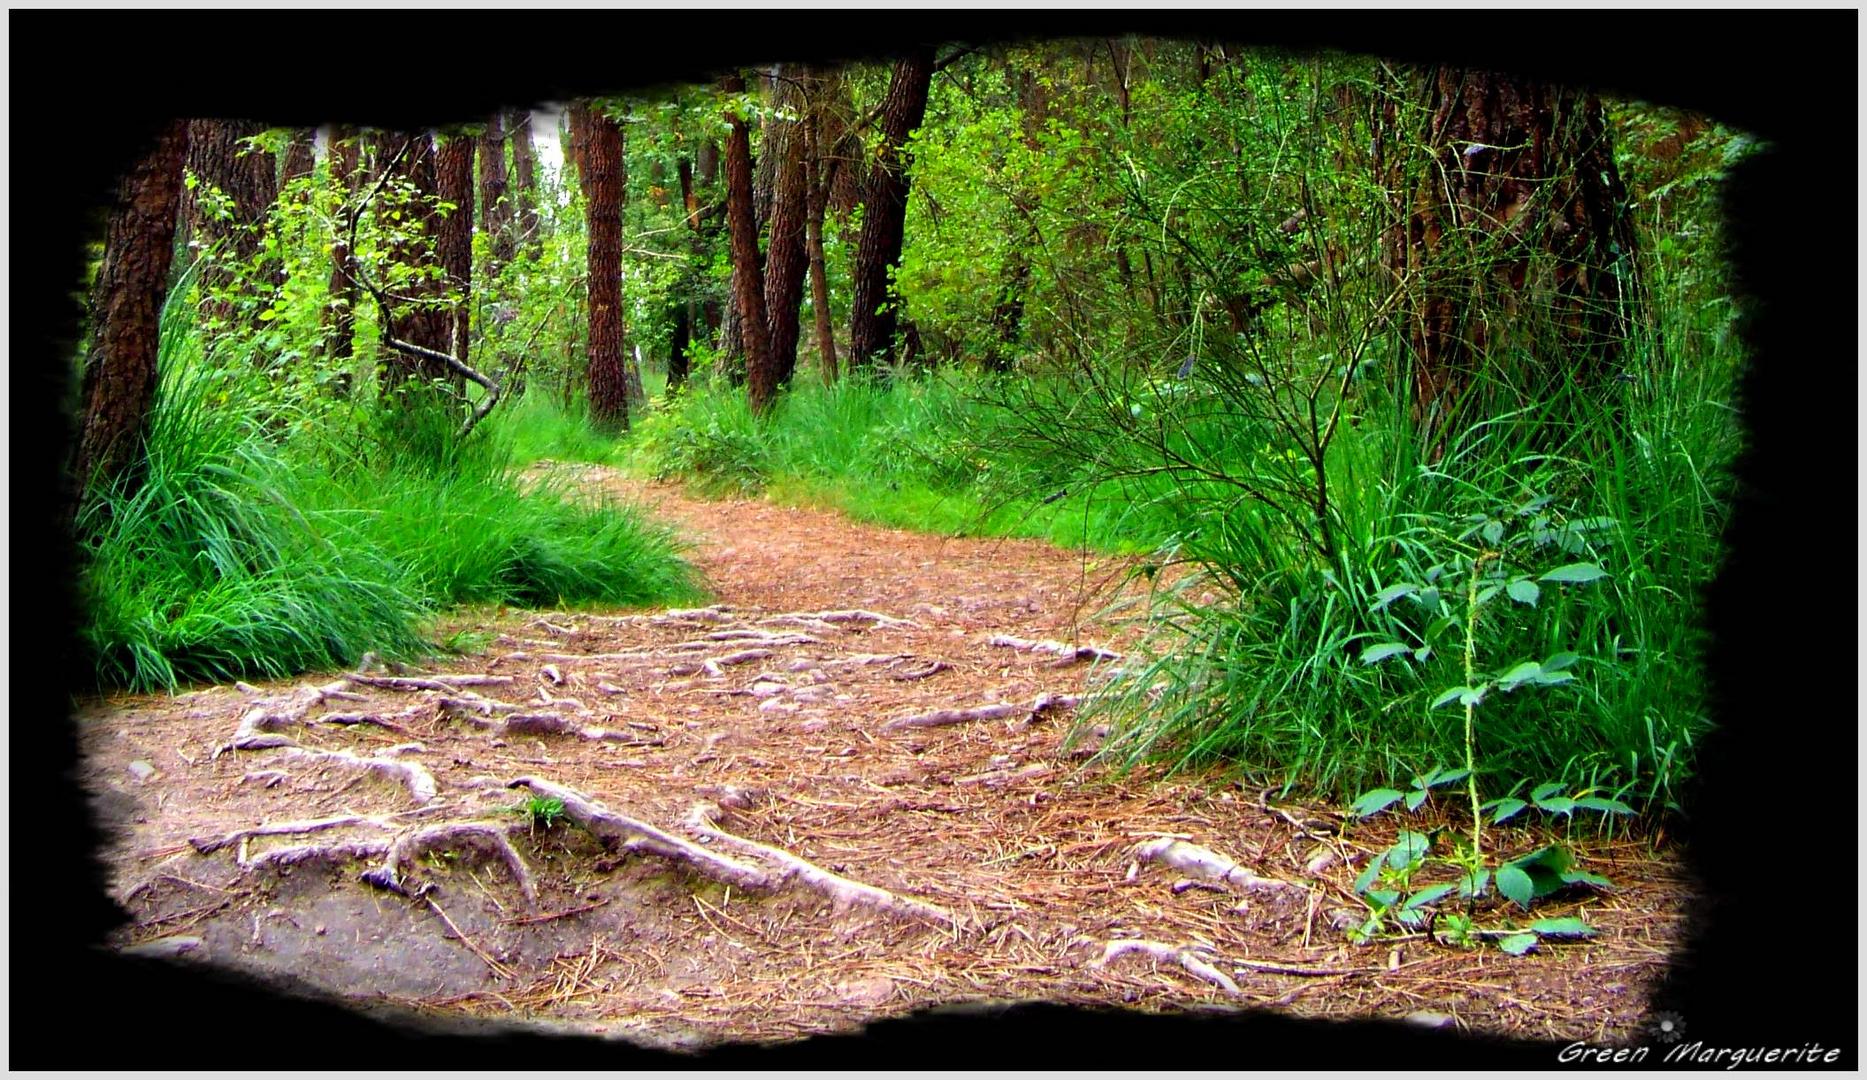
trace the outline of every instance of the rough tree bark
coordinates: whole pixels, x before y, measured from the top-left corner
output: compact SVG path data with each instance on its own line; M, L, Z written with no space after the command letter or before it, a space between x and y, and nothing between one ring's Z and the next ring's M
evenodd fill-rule
M774 386L788 385L796 365L800 309L807 258L805 243L809 204L804 126L797 118L807 106L793 70L788 74L777 68L773 101L792 118L770 120L764 157L772 162L772 202L764 281L764 298L767 309L767 342Z
M585 200L588 236L587 257L588 330L587 371L590 409L593 419L603 425L625 428L629 425L628 399L622 351L621 273L622 151L620 128L603 110L582 102L573 107L572 132L579 156L579 174Z
M532 115L528 109L516 109L509 114L505 128L506 136L511 148L517 222L520 245L535 249L540 239L537 206L536 158L532 138Z
M805 180L807 197L805 247L811 286L815 334L821 374L826 385L834 384L837 374L837 362L823 245L822 229L828 202L834 162L826 159L826 81L819 70L806 68L804 74L808 103L803 131L805 143Z
M728 194L727 207L733 265L734 307L738 315L739 334L746 358L746 380L749 405L754 413L762 416L770 411L776 396L776 374L769 348L766 309L754 211L752 166L747 125L736 109L729 106L726 113L730 128L725 152ZM744 92L744 79L735 73L722 79L721 90L728 95Z
M1481 366L1513 345L1538 349L1540 365L1562 365L1561 373L1581 381L1595 380L1610 368L1638 308L1632 224L1599 101L1591 94L1479 71L1441 66L1424 73L1426 169L1412 182L1390 178L1391 189L1406 201L1390 258L1412 293L1407 329L1414 353L1415 415L1439 431Z
M356 267L348 245L348 235L341 229L336 231L331 250L332 266L325 317L327 326L328 356L333 360L347 360L353 355L355 308L361 292L355 279ZM329 161L332 181L342 185L347 197L356 195L361 177L358 137L348 127L332 126L329 137Z
M896 62L881 114L879 140L875 160L862 187L863 220L854 273L850 360L851 368L871 367L877 357L892 348L898 315L888 296L888 272L901 255L908 189L908 160L903 146L910 132L922 124L934 65L934 48L922 45Z
M448 310L450 326L448 351L463 363L469 363L469 336L472 282L472 246L474 191L474 139L462 133L454 133L437 138L436 164L437 194L442 201L455 207L437 216L436 257L446 277L443 287L457 297Z
M189 124L177 120L162 130L155 144L121 181L107 219L104 256L91 296L92 332L82 380L84 411L73 463L73 486L64 507L64 520L69 521L87 484L94 476L101 485L120 480L133 487L140 439L156 389L160 323L180 206Z
M495 273L512 258L514 251L513 233L515 222L512 200L508 193L508 171L506 157L505 117L503 113L493 113L479 139L478 152L478 178L481 230L486 234L490 247L489 274Z
M305 128L294 131L283 159L281 167L280 187L281 191L294 181L312 175L315 163L315 129Z
M212 335L242 326L256 327L264 305L258 298L243 295L238 267L246 268L253 281L271 281L271 272L253 265L261 250L266 217L278 194L273 155L247 147L242 140L262 134L264 125L248 121L206 119L189 121L187 168L204 184L224 194L229 202L228 215L209 214L200 191L193 192L187 202L191 231L204 252L215 249L201 276L203 327Z
M391 305L388 313L394 337L427 350L446 353L450 347L451 317L446 307L434 302L441 295L437 284L423 272L438 262L430 244L436 238L438 224L432 203L437 194L436 157L433 139L427 132L386 137L382 168L393 172L392 179L411 185L413 200L402 208L407 235L389 247L390 261L417 271L417 276L394 291L405 301ZM402 356L391 356L381 371L384 388L398 388L417 372L425 380L457 381L454 371L425 357L412 367Z

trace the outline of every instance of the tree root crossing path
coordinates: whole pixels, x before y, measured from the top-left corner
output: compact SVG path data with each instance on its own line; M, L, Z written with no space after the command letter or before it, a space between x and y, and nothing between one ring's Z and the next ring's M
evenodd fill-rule
M1211 774L1116 771L1094 757L1105 728L1077 708L1136 645L1124 628L1100 619L1119 565L1034 542L940 538L856 523L836 513L746 501L702 501L595 466L548 466L580 488L636 499L688 537L714 601L693 609L625 612L503 610L456 614L445 629L467 650L405 671L367 662L354 672L88 702L80 713L85 782L117 840L105 854L113 896L130 914L116 947L306 985L366 1009L542 1023L675 1048L842 1031L941 1003L1033 1000L1142 1009L1274 1008L1297 1014L1391 1018L1548 1038L1605 1040L1634 1032L1677 931L1684 893L1672 864L1632 842L1574 842L1618 887L1550 913L1584 915L1601 934L1521 958L1440 946L1419 935L1357 947L1345 933L1367 916L1352 882L1394 832Z

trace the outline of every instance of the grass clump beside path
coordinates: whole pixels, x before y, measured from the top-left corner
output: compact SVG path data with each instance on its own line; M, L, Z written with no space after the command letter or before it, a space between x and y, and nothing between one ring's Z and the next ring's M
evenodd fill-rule
M573 498L547 484L521 490L513 473L510 442L489 431L456 445L448 435L388 423L372 406L331 406L322 418L268 404L264 375L245 362L206 360L183 319L165 316L158 392L147 434L147 464L131 483L89 492L77 519L86 618L82 633L99 686L170 690L182 681L261 677L353 664L367 651L406 659L429 651L422 627L441 608L470 601L532 605L685 603L702 595L695 573L679 557L674 536L628 507Z

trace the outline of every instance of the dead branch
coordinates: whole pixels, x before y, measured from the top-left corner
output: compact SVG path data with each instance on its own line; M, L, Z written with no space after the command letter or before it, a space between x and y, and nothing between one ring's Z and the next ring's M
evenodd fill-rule
M724 813L718 805L701 801L690 811L684 823L692 832L780 867L779 881L794 878L830 898L838 910L855 905L958 929L959 924L955 916L938 906L896 894L885 889L848 879L781 849L737 836L718 828L716 822Z

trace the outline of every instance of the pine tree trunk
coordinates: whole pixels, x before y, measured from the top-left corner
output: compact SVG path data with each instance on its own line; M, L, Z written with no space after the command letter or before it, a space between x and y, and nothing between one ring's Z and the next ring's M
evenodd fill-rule
M273 155L247 147L242 140L261 134L265 126L251 121L195 120L189 123L187 167L203 185L222 193L229 202L226 215L208 213L201 190L193 193L188 203L191 231L208 259L200 277L202 326L210 337L259 327L258 315L268 307L272 271L258 265L267 215L278 194Z
M834 384L837 376L837 360L823 246L823 225L829 199L834 162L828 159L826 134L828 107L827 97L830 83L819 69L805 68L804 78L808 100L804 125L807 208L805 247L811 287L815 335L821 375L826 386Z
M764 281L764 297L767 308L768 350L776 387L790 383L796 364L801 299L808 259L805 247L809 205L803 124L795 120L773 120L768 126L766 158L772 161L772 205ZM773 101L793 117L801 113L806 104L793 79L779 83Z
M355 310L361 292L355 278L357 268L348 246L348 234L339 224L333 236L331 255L332 265L325 317L327 327L328 355L333 362L345 362L353 355ZM347 128L333 126L328 140L331 180L342 186L347 195L354 196L358 190L361 176L358 136ZM347 389L347 377L342 386Z
M620 129L614 120L585 101L572 106L572 133L586 208L588 317L587 370L590 412L594 421L605 426L628 428L629 404L623 360L623 325L621 305L622 183L623 156Z
M521 245L536 250L540 240L537 205L538 187L536 176L536 160L532 132L532 116L529 110L520 109L509 114L505 130L511 148L518 237L514 249Z
M165 127L150 150L121 181L107 219L103 260L91 296L92 328L82 383L83 416L73 463L74 488L69 491L63 515L69 522L84 491L120 480L133 485L142 435L156 391L161 318L180 207L189 123L176 120Z
M315 165L315 129L305 128L294 132L281 165L280 190L282 191L295 181L311 175Z
M508 192L508 171L506 157L505 116L496 112L489 119L478 145L478 180L481 230L487 235L490 252L488 274L495 274L513 257L515 217L512 200Z
M441 200L454 206L437 220L436 256L446 276L444 287L457 298L450 307L449 352L462 363L469 363L469 337L472 285L472 246L475 179L474 170L475 139L458 133L441 138L436 154L437 192Z
M753 181L747 125L735 108L727 111L730 128L725 155L728 194L727 203L733 265L734 308L738 332L746 358L746 380L749 406L756 415L769 413L776 396L776 374L769 349L766 311L753 202ZM743 93L744 79L735 73L722 80L721 89L725 94Z
M880 138L876 159L863 186L863 221L854 274L850 359L851 368L867 368L892 348L898 316L888 290L889 270L900 258L909 185L904 145L909 134L923 122L934 62L934 48L922 46L896 62L881 115Z
M437 264L435 254L421 236L432 242L437 235L437 223L431 200L437 195L436 156L432 137L427 132L384 136L381 169L393 171L394 177L412 186L416 200L404 207L403 221L420 235L390 246L389 260L421 272ZM390 303L388 334L410 344L445 353L451 346L451 320L449 311L437 301L441 292L426 273L422 273L398 291L415 303ZM384 354L383 385L389 389L400 387L417 374L425 381L453 381L457 378L448 367L424 358L418 360L389 351Z
M1413 288L1408 331L1414 357L1415 410L1422 423L1442 432L1481 367L1511 355L1534 356L1573 380L1594 381L1610 368L1640 307L1633 268L1634 235L1599 101L1590 95L1486 72L1441 67L1425 74L1428 107L1424 143L1432 158L1416 181L1389 181L1407 200L1404 230L1390 256L1402 279Z

